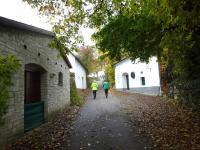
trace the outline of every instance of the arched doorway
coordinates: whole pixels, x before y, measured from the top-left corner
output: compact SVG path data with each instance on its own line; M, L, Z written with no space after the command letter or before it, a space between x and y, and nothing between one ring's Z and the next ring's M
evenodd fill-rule
M123 89L125 90L129 90L129 77L128 73L123 73L122 75L122 79Z
M24 103L24 127L25 131L31 130L33 128L37 126L38 126L44 122L44 104L46 85L46 73L45 69L40 66L36 64L26 64L25 67L24 78L25 82L25 87L24 92L25 90Z

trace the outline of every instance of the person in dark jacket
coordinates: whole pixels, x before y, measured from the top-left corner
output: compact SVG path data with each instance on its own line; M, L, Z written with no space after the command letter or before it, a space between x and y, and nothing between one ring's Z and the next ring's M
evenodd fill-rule
M106 99L108 96L108 92L110 88L110 83L108 81L104 81L103 86L105 93Z

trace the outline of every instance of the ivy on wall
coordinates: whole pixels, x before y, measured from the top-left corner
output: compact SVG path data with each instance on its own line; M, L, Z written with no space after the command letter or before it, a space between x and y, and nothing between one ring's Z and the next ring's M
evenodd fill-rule
M0 124L1 126L4 122L4 117L3 117L6 113L8 109L9 92L9 88L13 85L12 78L13 74L17 72L21 66L19 61L16 56L13 55L3 56L0 55Z

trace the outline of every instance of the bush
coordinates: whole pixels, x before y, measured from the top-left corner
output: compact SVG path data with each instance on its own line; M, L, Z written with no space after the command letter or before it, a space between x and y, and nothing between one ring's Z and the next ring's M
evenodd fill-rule
M78 94L75 82L75 77L73 73L70 73L70 105L74 106L72 105L80 106L84 104L84 99L78 95Z
M178 96L180 102L191 104L194 104L192 105L198 108L200 108L200 80L198 79L196 80L176 80L171 83L170 86L172 90L171 95L173 95L174 98L174 95Z
M18 71L20 67L19 59L18 61L16 57L17 56L11 55L5 57L0 55L0 124L1 126L4 122L4 118L3 117L7 112L8 108L9 92L9 88L13 85L12 80L12 75Z

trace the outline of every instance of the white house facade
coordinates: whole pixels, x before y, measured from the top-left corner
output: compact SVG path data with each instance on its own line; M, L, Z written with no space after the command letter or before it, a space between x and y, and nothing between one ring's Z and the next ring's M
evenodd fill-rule
M106 78L105 71L103 70L101 71L99 71L98 74L98 79L103 82Z
M106 79L106 75L104 70L101 70L101 71L90 73L88 76L92 78L97 78L97 80L102 82Z
M116 89L125 90L127 90L131 92L146 94L153 95L159 95L161 91L160 86L160 85L159 64L156 57L151 57L149 63L139 62L139 59L138 59L134 62L133 62L128 58L123 60L115 65L115 83Z
M76 56L72 53L71 52L67 55L70 62L72 66L72 69L70 69L70 73L71 72L75 74L75 79L76 87L79 89L86 89L87 87L87 79L86 81L87 72L86 74L87 70L85 66L84 66L77 56Z

